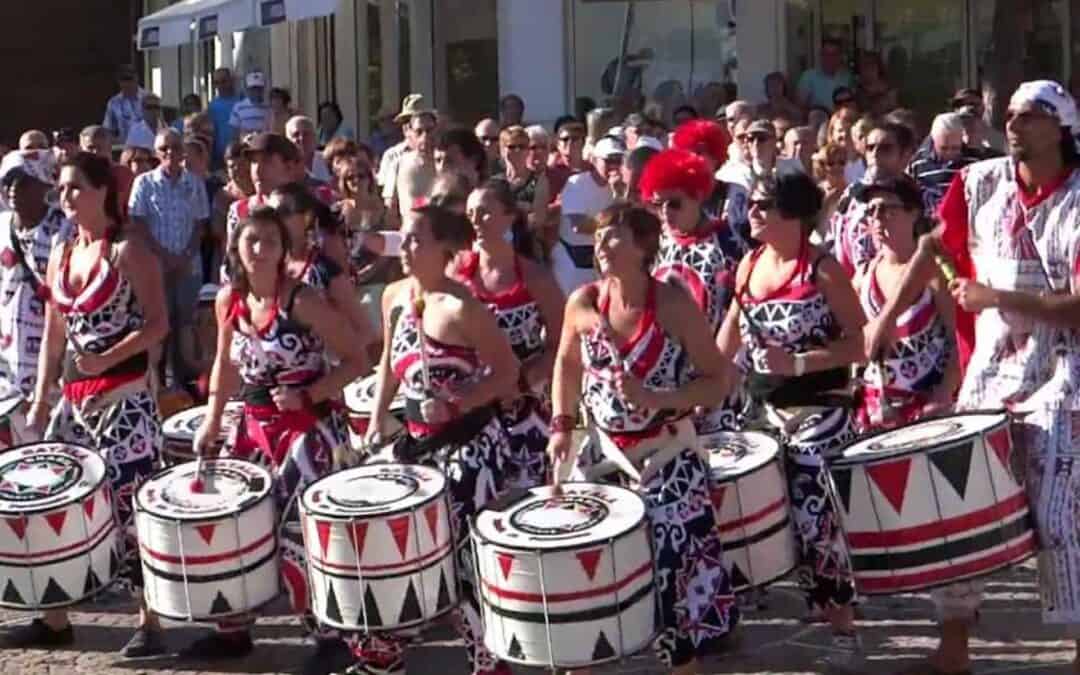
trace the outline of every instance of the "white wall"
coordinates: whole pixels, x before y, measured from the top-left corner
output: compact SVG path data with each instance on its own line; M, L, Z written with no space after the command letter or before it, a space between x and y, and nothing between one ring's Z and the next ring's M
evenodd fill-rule
M785 70L782 26L783 0L744 0L737 3L736 33L739 68L737 78L739 98L762 103L765 99L763 79L770 71Z
M498 0L499 86L501 96L514 93L522 97L526 104L526 117L531 122L551 126L558 117L570 111L572 107L567 99L566 31L567 27L563 0Z

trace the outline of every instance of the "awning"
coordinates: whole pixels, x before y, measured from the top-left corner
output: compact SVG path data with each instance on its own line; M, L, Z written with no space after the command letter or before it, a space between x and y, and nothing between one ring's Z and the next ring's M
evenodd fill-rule
M327 16L333 14L339 6L339 0L257 0L259 25L264 27L287 21L295 21L310 18Z
M257 25L256 8L257 0L183 0L180 2L140 19L138 23L138 46L140 50L173 47L191 43L193 29L197 40L208 39L218 35L247 29Z

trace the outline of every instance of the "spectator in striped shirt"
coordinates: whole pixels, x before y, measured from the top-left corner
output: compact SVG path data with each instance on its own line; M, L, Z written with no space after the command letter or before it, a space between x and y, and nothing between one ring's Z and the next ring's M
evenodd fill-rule
M247 74L245 80L247 96L233 107L229 123L233 131L233 138L241 140L249 134L260 133L269 130L271 116L270 109L265 100L266 78L262 72L254 71Z
M930 142L917 151L907 168L907 173L917 182L923 194L924 212L931 217L936 214L937 208L955 174L965 166L982 158L978 153L964 144L964 136L965 130L963 117L960 113L948 112L936 116L931 127Z

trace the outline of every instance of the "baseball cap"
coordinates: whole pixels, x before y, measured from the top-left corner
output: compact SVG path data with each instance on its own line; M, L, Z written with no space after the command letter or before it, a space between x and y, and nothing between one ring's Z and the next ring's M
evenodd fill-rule
M51 150L27 150L23 151L15 150L5 155L0 163L0 185L8 186L20 175L30 177L49 186L56 186L56 165L54 156Z
M263 132L256 135L249 140L245 149L245 156L260 153L275 154L288 161L301 161L300 152L296 145L283 136L267 132Z
M752 122L746 130L747 135L760 134L764 134L770 136L776 136L775 128L769 120L759 119Z
M259 71L254 71L247 74L245 78L245 84L247 88L261 87L265 88L266 84L266 79L265 74Z
M880 178L869 183L857 184L854 190L854 195L858 201L865 203L882 193L895 195L907 209L916 209L921 210L924 206L920 189L913 179L905 175L887 178Z
M603 158L625 155L626 150L625 146L619 139L609 136L605 136L596 143L592 150L593 156Z
M663 143L657 138L650 136L641 136L637 141L635 148L650 148L657 151L661 151L665 149Z

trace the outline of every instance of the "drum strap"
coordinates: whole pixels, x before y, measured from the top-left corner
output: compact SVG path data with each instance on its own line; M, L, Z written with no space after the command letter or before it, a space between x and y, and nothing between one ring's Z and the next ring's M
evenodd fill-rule
M394 445L394 454L399 460L408 463L418 463L428 459L441 448L448 446L460 446L469 443L494 417L495 412L492 405L485 405L470 411L437 432L418 440L404 433Z

